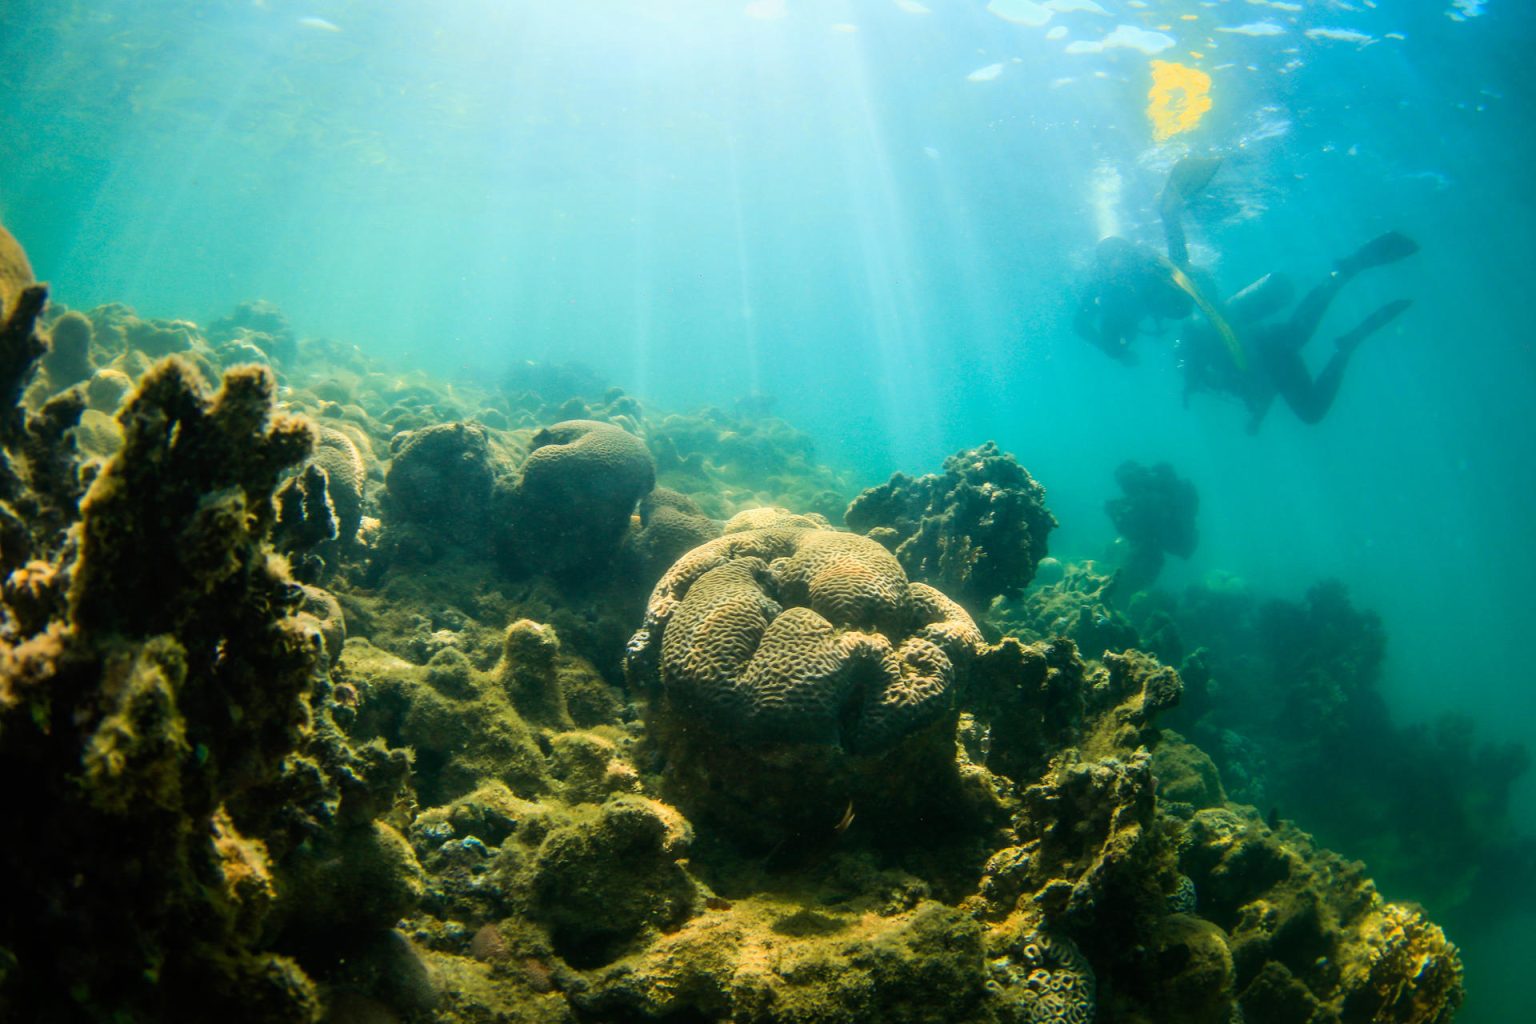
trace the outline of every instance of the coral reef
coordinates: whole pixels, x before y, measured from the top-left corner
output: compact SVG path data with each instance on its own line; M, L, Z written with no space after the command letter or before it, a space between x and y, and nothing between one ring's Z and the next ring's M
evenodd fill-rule
M943 474L930 474L916 479L897 473L886 484L864 491L847 508L843 517L850 529L867 534L891 549L911 577L937 587L974 612L984 611L995 597L1015 595L1032 581L1037 563L1048 554L1048 535L1057 522L1044 505L1044 490L1013 457L990 443L960 452L945 460Z
M1288 823L1229 799L1245 789L1227 733L1265 750L1257 717L1282 718L1324 760L1361 736L1390 756L1374 682L1381 635L1335 591L1319 590L1304 605L1262 606L1231 590L1203 602L1147 595L1111 609L1107 576L1077 565L1025 592L1053 523L1029 474L990 444L953 457L940 474L867 491L848 516L885 542L829 528L847 493L798 432L760 414L765 403L653 419L633 398L588 376L521 367L498 393L380 369L354 347L299 337L275 307L249 304L210 326L142 319L124 306L49 312L15 241L0 234L0 570L0 772L15 781L8 818L19 840L0 847L0 1017L30 1019L478 1022L748 1021L771 1024L880 1020L996 1024L1078 1021L1447 1023L1462 997L1459 954L1418 908L1382 899L1364 873ZM1452 730L1422 743L1429 764L1387 761L1425 793L1480 757ZM1279 793L1294 766L1278 758L1252 769Z
M1110 603L1115 577L1100 573L1094 563L1090 561L1067 566L1059 580L1034 587L1018 598L1002 602L993 609L992 619L1005 633L1032 640L1065 637L1091 658L1105 651L1121 652L1140 643L1139 634L1124 615Z

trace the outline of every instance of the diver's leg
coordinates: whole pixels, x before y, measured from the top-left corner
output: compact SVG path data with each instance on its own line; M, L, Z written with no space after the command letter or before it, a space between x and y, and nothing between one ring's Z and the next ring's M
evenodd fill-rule
M1189 265L1189 257L1186 237L1182 221L1184 203L1181 197L1168 198L1166 193L1160 205L1160 216L1163 224L1168 258L1174 265L1183 268Z
M1204 189L1221 165L1221 158L1184 157L1172 168L1159 199L1159 214L1163 224L1169 260L1176 266L1186 268L1189 262L1187 242L1182 222L1187 200Z
M1297 355L1292 354L1289 359L1278 356L1270 368L1272 376L1284 397L1299 419L1308 424L1316 424L1328 413L1338 393L1349 359L1362 341L1394 320L1412 305L1411 300L1400 299L1380 307L1349 331L1335 339L1336 350L1324 368L1315 378L1309 379L1305 367Z
M1412 305L1412 299L1399 299L1384 305L1371 313L1354 328L1334 340L1338 349L1351 352L1366 338L1394 320Z
M1290 304L1294 295L1294 286L1290 278L1282 273L1276 272L1265 275L1247 286L1226 300L1223 306L1228 321L1234 326L1245 326L1262 320Z
M1283 340L1277 338L1277 343L1293 352L1298 352L1314 335L1329 305L1352 275L1335 272L1311 289L1292 312L1285 325Z
M1289 320L1286 342L1297 351L1311 339L1330 303L1344 285L1362 270L1395 262L1417 253L1419 247L1413 240L1396 231L1386 233L1368 242L1350 256L1336 263L1334 273L1312 289L1293 312ZM1395 317L1398 313L1392 313L1387 319Z

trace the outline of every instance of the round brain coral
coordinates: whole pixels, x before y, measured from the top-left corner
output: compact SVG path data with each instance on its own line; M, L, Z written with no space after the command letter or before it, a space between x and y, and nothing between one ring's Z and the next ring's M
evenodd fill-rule
M539 571L560 572L601 561L614 552L629 526L638 501L655 487L655 465L643 441L613 424L587 420L570 420L543 429L533 436L533 449L522 466L520 478L511 494L504 545L517 562Z
M646 622L631 643L632 666L654 665L664 691L684 715L706 719L717 736L727 741L829 744L860 755L879 752L952 711L957 668L968 662L984 641L969 615L941 593L921 583L910 583L896 558L874 541L852 534L805 527L775 527L727 534L690 551L667 572L651 595Z

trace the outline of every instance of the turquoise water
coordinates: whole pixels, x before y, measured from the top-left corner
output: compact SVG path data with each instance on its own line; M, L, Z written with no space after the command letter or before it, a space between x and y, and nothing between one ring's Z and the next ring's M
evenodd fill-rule
M977 0L827 2L265 3L7 3L0 19L0 212L60 301L79 308L120 300L148 315L211 320L246 298L277 302L299 328L447 376L494 377L515 359L582 360L655 407L688 408L757 392L863 481L933 470L953 451L993 438L1042 480L1061 525L1052 553L1096 558L1114 536L1102 508L1121 460L1169 461L1201 491L1200 548L1163 579L1176 586L1218 569L1282 597L1335 575L1388 629L1385 688L1403 722L1460 710L1488 740L1528 740L1536 714L1527 639L1535 629L1536 509L1536 353L1532 353L1531 12L1505 2L1194 3L1009 4L1010 22ZM1361 277L1338 298L1309 354L1319 366L1331 339L1389 298L1413 297L1411 311L1360 349L1330 416L1307 427L1278 406L1255 438L1236 404L1198 395L1186 411L1169 335L1141 339L1139 366L1119 366L1071 333L1075 297L1102 232L1158 242L1154 198L1172 161L1185 151L1226 158L1208 193L1191 211L1195 257L1229 292L1274 269L1308 284L1362 241L1394 227L1422 244L1419 256ZM1514 912L1467 935L1471 1022L1536 1008L1514 973L1533 921ZM1195 130L1155 146L1145 110L1152 58L1195 65L1210 73L1212 108ZM1082 52L1119 24L1167 36L1173 43ZM1529 832L1536 808L1528 778L1518 797Z

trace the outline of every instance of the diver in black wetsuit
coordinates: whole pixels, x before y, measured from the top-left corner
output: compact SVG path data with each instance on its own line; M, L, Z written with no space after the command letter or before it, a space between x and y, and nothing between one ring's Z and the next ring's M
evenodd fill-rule
M1150 247L1114 235L1098 242L1093 275L1078 305L1074 323L1075 332L1120 362L1135 362L1132 344L1144 319L1181 321L1192 313L1195 304L1186 285L1179 284L1180 272L1189 271L1189 256L1182 221L1186 201L1201 191L1220 167L1220 159L1183 158L1172 169L1159 199L1159 212L1165 233L1166 257Z
M1223 391L1239 397L1249 410L1248 433L1256 433L1276 397L1282 397L1301 421L1314 425L1327 414L1337 394L1350 357L1363 340L1400 316L1412 303L1404 298L1383 305L1335 340L1335 350L1323 370L1313 378L1301 357L1301 350L1314 335L1331 301L1350 280L1363 270L1396 262L1418 252L1418 244L1399 232L1388 232L1365 244L1351 256L1337 262L1330 276L1311 289L1283 323L1262 322L1289 304L1295 291L1288 277L1270 273L1239 292L1201 321L1188 326L1179 344L1185 380L1185 403L1195 391Z

